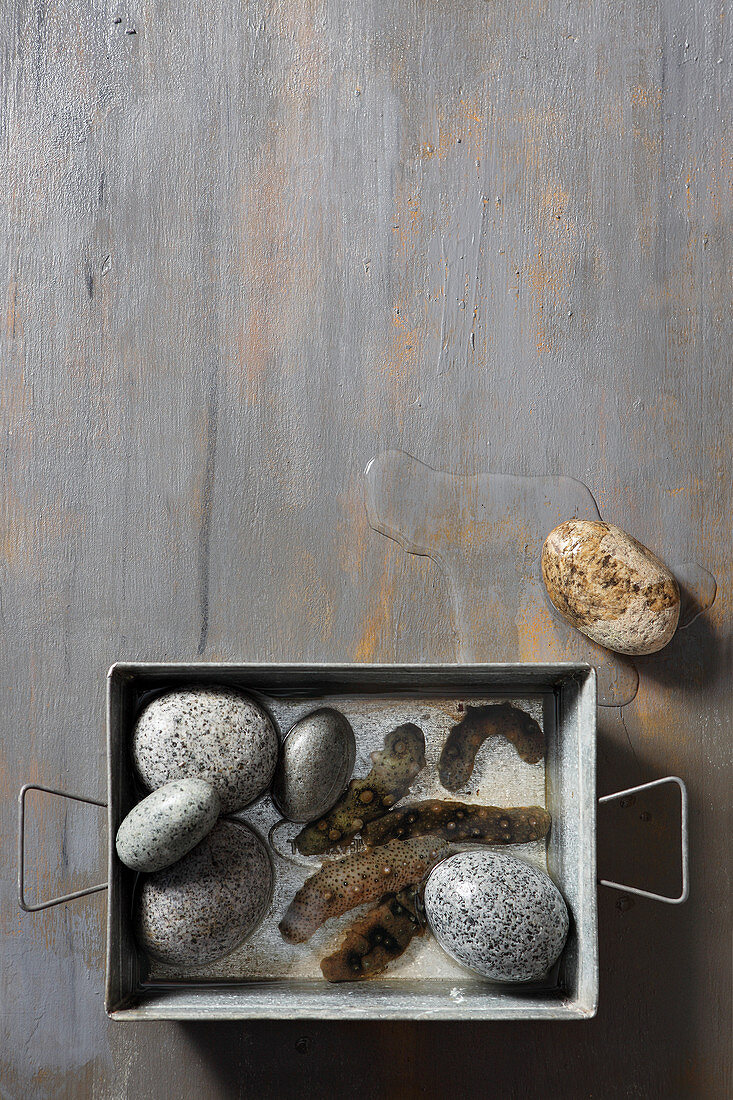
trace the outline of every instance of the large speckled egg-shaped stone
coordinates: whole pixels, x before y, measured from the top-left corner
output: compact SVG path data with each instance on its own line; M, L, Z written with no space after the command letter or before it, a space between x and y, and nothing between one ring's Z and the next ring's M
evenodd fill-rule
M355 736L352 727L344 715L332 708L321 708L301 718L291 729L283 742L272 788L273 799L283 815L291 821L302 823L313 821L327 812L343 793L354 767L356 752Z
M425 886L424 905L427 921L439 944L451 957L478 974L498 982L526 982L543 978L558 959L565 943L569 925L568 910L561 894L548 875L525 862L505 854L471 850L453 854L433 869Z
M116 850L121 861L133 870L151 872L165 868L178 860L202 840L215 824L220 811L220 800L212 786L201 779L182 779L173 781L157 789L134 807L121 823L116 836Z
M643 654L657 652L671 640L677 627L680 611L680 593L676 580L668 568L648 549L617 526L599 521L571 520L558 525L548 536L542 549L541 564L543 580L553 605L568 622L594 641L611 650L626 654Z
M167 964L197 966L211 962L234 951L256 927L268 907L272 893L273 875L268 853L262 841L248 826L230 821L220 821L202 842L174 865L142 879L135 899L134 928L138 944L149 955Z
M154 699L144 708L135 725L132 740L132 751L135 767L145 786L153 790L176 778L201 778L211 784L218 794L223 812L230 813L242 809L269 787L277 761L278 738L270 717L258 703L236 690L222 687L193 687L169 691Z

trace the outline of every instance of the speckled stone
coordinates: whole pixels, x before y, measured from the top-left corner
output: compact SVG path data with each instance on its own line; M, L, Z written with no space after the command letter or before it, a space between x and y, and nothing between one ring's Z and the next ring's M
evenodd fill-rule
M302 718L294 724L283 742L272 788L272 796L283 816L294 822L307 823L325 814L335 803L344 790L354 768L356 749L354 731L344 715L332 708L321 708Z
M202 840L215 824L220 811L220 799L211 784L199 779L182 779L173 781L157 789L134 807L121 823L116 836L116 850L121 861L133 870L148 872L160 870L172 864L183 856Z
M648 549L617 526L597 521L571 520L557 526L548 536L543 546L541 561L543 580L553 605L568 622L594 641L611 650L630 655L656 652L668 644L676 631L680 612L680 593L676 580L668 568Z
M272 867L264 844L248 826L230 821L219 821L205 839L174 865L142 879L135 899L134 916L135 937L143 951L167 964L197 966L211 962L235 950L254 929L264 915L271 898L273 883Z
M460 963L477 973L498 982L525 982L543 978L559 957L565 942L569 925L568 911L563 898L549 876L525 862L505 854L471 850L452 855L434 868L427 881L424 894L424 908L429 925L441 947Z
M147 705L137 720L132 736L132 753L135 766L144 785L153 790L176 778L202 778L216 789L224 813L234 812L245 807L269 787L277 761L278 738L271 719L256 702L236 690L220 687L195 687L173 690L156 698Z

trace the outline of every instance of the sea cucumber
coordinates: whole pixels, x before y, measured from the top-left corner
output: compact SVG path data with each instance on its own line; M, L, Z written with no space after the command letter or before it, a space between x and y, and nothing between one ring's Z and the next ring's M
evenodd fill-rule
M407 888L396 894L388 893L364 916L356 920L346 932L337 950L321 961L321 971L328 982L335 982L364 980L384 971L392 961L403 954L414 936L423 934L424 929L417 916L414 904L414 888Z
M425 835L436 835L452 841L473 841L497 844L520 844L543 838L549 830L551 822L550 813L538 806L505 808L450 801L430 800L403 806L370 823L363 831L363 838L368 846L379 845L391 840L402 840Z
M408 885L420 881L427 870L438 860L448 854L449 848L445 841L436 838L424 837L406 841L396 841L347 856L343 860L325 860L320 870L308 879L295 895L279 925L280 932L285 940L292 943L304 943L326 921L364 903L377 900L386 892L396 893Z
M468 706L462 720L453 726L444 744L438 764L438 769L441 783L447 790L456 791L466 784L471 776L478 751L488 737L496 735L505 737L515 748L520 757L527 763L534 764L545 756L545 741L543 731L536 721L525 711L508 703L472 707Z
M423 731L416 724L408 723L398 727L386 736L383 749L370 754L373 765L369 775L360 779L352 779L345 793L324 817L301 830L294 840L295 847L302 855L318 855L337 845L345 845L362 829L365 823L381 816L406 793L415 777L425 764L425 741Z

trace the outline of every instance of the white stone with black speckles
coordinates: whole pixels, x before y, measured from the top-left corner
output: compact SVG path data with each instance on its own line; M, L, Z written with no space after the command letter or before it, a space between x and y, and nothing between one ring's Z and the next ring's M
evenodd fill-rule
M568 911L564 899L548 875L525 862L509 855L482 850L471 850L452 855L434 868L425 886L424 905L429 925L441 947L460 963L477 973L498 982L525 982L543 978L558 959L565 943L569 925Z
M216 789L224 813L234 812L245 807L269 787L277 761L278 738L270 717L255 701L235 690L216 686L194 686L189 688L172 690L152 700L138 717L133 733L132 748L134 764L145 786L152 790L176 778L202 778Z
M356 752L355 737L352 727L343 714L332 708L325 707L308 714L295 723L284 740L273 782L272 797L282 814L291 821L305 823L315 820L329 811L345 789L354 767Z
M265 845L249 827L239 822L222 820L194 849L172 866L141 879L134 906L134 929L138 945L149 955L167 964L197 966L211 962L234 951L258 925L270 902L273 885L272 867Z
M172 864L183 856L202 840L215 824L220 812L220 799L211 784L199 779L182 779L173 781L157 789L134 807L121 823L116 836L116 850L121 861L133 870L148 872L160 870Z

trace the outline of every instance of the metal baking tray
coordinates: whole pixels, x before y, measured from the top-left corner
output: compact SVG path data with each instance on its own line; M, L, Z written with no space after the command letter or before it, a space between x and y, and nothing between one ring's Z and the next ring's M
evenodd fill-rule
M105 1009L114 1020L299 1018L344 1019L585 1019L595 1015L598 993L598 955L596 901L596 682L594 669L584 664L374 665L350 664L117 663L109 670L107 709L108 761L108 883L31 906L24 897L23 868L24 797L31 784L21 790L19 820L19 901L31 912L109 886ZM544 727L547 751L542 772L521 763L512 751L488 760L487 787L478 776L475 800L504 805L541 802L553 816L547 841L516 851L546 868L563 892L571 914L571 931L557 971L544 985L500 986L475 976L443 957L429 935L421 940L418 959L370 981L332 985L321 979L316 952L294 961L275 928L283 903L311 870L275 857L277 887L271 910L245 949L198 972L180 973L151 968L132 938L130 917L136 876L118 861L113 841L120 823L141 795L135 784L129 745L133 721L141 705L152 693L184 684L227 684L254 695L271 711L283 735L295 718L326 702L341 707L353 723L362 761L382 736L387 718L395 725L411 714L425 730L430 766L449 726L465 704L510 698L532 712ZM264 834L278 816L268 795L239 815ZM679 897L658 900L682 901L687 894L686 793L680 779L670 777L681 788L683 817L683 889ZM407 798L435 795L429 778ZM605 885L656 897L615 883Z

